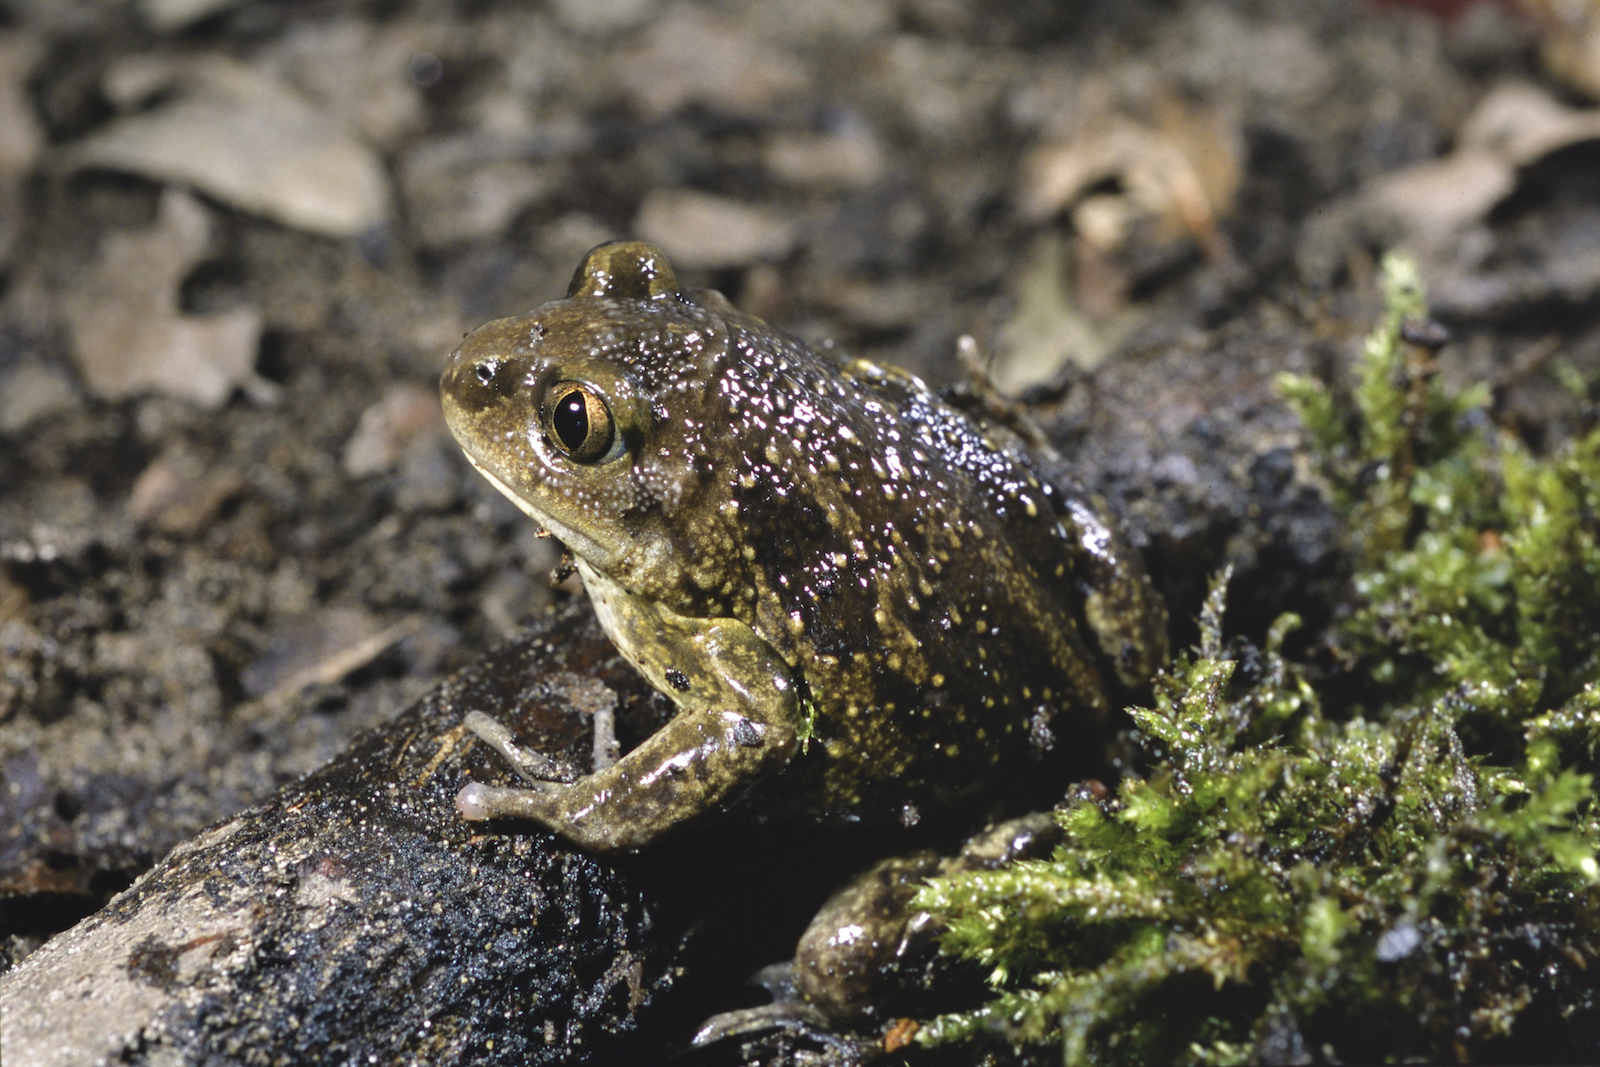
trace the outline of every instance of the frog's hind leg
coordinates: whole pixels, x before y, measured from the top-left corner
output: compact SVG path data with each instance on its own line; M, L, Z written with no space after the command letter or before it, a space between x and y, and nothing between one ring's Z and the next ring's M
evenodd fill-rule
M520 789L470 783L457 794L456 807L466 819L523 818L538 822L583 847L601 851L642 847L676 823L718 806L784 766L798 749L799 703L787 669L773 650L746 626L732 620L697 620L671 644L685 677L695 681L676 698L681 710L669 723L620 760L568 785L539 781Z

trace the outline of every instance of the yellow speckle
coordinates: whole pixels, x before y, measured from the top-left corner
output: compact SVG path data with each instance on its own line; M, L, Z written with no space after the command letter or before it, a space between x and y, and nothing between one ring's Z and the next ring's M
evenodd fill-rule
M987 621L980 619L973 625L977 633L986 633L988 629Z
M932 676L932 685L936 688L942 687L945 682L945 675L937 673Z

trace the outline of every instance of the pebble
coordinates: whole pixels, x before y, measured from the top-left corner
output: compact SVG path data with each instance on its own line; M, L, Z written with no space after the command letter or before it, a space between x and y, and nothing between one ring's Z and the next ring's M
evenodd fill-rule
M1375 181L1365 194L1370 205L1399 222L1412 240L1414 255L1446 247L1459 235L1481 223L1517 186L1517 171L1563 148L1600 138L1600 108L1580 109L1565 106L1539 87L1513 81L1488 92L1461 127L1453 153L1404 168Z
M824 188L853 188L872 185L883 177L886 167L883 150L870 130L863 124L837 133L819 134L781 134L774 137L764 146L763 161L768 170L781 180L797 186Z
M551 6L558 22L566 29L581 34L598 36L634 28L643 24L653 15L657 6L657 0L552 0Z

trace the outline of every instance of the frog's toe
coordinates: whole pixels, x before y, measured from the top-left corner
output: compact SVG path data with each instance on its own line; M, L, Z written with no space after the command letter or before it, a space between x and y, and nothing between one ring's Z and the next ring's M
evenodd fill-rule
M539 818L548 810L550 798L546 790L535 788L505 788L470 782L458 792L455 805L462 817L470 821L483 821L503 817Z

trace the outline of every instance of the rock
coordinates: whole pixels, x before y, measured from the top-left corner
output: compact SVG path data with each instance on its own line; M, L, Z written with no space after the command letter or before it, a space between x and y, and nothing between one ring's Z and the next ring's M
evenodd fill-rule
M1528 83L1508 82L1494 88L1480 101L1459 132L1458 152L1470 152L1476 150L1492 153L1512 166L1525 166L1561 149L1580 142L1600 138L1600 108L1581 109L1565 106L1542 89Z
M68 149L64 160L71 167L98 167L129 172L160 182L188 185L225 203L299 229L335 237L353 237L383 224L389 213L389 193L384 169L376 154L334 118L273 77L243 64L214 57L183 69L184 91L174 100L149 112L121 117Z
M209 241L210 224L204 208L186 193L170 189L163 195L157 223L148 230L114 233L104 239L99 258L81 285L64 300L75 362L91 392L114 401L151 389L210 408L226 402L234 387L252 382L262 323L260 312L247 307L206 315L185 315L179 312L179 288L185 276L200 259Z
M422 23L405 19L388 20L376 26L365 18L345 17L297 23L262 59L284 79L333 112L347 128L356 131L368 142L388 149L425 128L426 116L419 80L439 79L437 56L413 69L412 62L441 35Z
M1378 181L1369 193L1372 204L1380 211L1392 214L1414 239L1432 246L1442 245L1477 223L1516 186L1514 170L1505 160L1489 151L1466 149L1441 159L1408 167Z
M1414 249L1431 257L1448 251L1449 245L1463 233L1479 225L1516 187L1518 171L1568 146L1600 138L1600 109L1574 109L1561 104L1543 90L1525 83L1508 82L1487 93L1459 129L1455 149L1450 155L1404 168L1377 180L1365 193L1369 209L1398 223L1411 239Z
M645 196L634 225L639 236L660 246L679 268L694 270L745 266L757 261L782 258L793 248L794 234L789 224L762 208L695 191L681 190L653 190Z
M1552 204L1536 223L1548 231L1526 249L1501 256L1501 242L1528 241L1528 231L1517 232L1515 219L1494 221L1493 214L1556 154L1575 145L1600 140L1600 108L1572 109L1534 85L1507 81L1486 93L1458 130L1454 150L1443 157L1408 166L1370 182L1352 198L1330 205L1304 229L1296 255L1303 275L1313 282L1324 282L1355 245L1395 245L1415 257L1429 284L1435 314L1459 317L1489 317L1548 300L1581 305L1600 290L1600 256L1595 253L1596 216L1584 204Z

